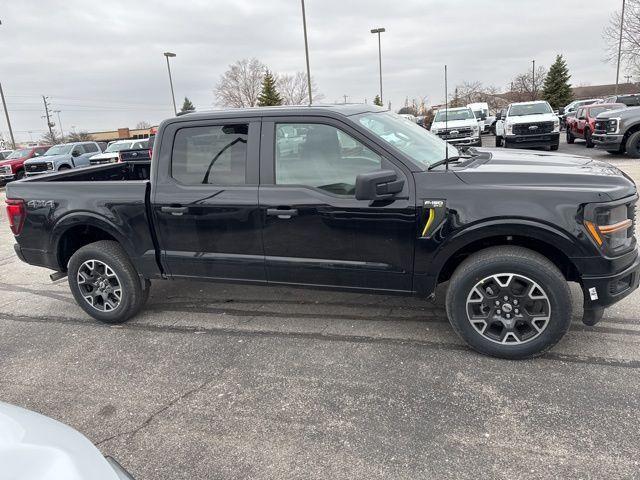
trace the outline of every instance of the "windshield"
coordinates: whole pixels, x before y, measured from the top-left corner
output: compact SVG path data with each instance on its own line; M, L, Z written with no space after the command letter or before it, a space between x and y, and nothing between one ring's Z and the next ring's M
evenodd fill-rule
M22 150L17 150L10 154L7 158L10 159L16 159L24 157L28 155L31 151L31 149L20 149Z
M605 111L614 110L625 108L625 106L623 105L610 105L608 106L591 107L589 111L589 116L591 117L595 117L599 114L605 112Z
M452 110L451 109L447 111L443 110L439 110L436 114L434 121L437 122L445 122L447 116L449 121L464 120L471 119L475 119L472 109L468 109Z
M72 151L73 145L67 145L61 144L63 145L57 145L50 148L48 149L44 156L61 155L68 154Z
M351 118L388 144L398 149L417 163L427 168L432 164L445 158L448 144L448 156L451 158L459 155L457 149L418 125L407 121L391 112L367 113L355 115Z
M531 115L552 113L550 106L546 103L536 103L532 104L526 104L512 105L509 111L508 116L524 116Z
M108 146L104 152L105 153L118 152L122 150L130 149L133 142L116 142Z

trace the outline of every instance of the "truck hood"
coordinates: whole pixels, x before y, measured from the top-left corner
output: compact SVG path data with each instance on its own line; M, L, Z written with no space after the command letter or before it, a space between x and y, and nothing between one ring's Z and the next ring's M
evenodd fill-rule
M3 166L7 165L11 166L12 165L21 163L24 161L24 157L20 158L18 158L1 160L0 162L0 166Z
M70 159L70 155L66 154L61 154L59 155L43 156L29 159L25 163L25 165L36 164L40 163L51 162L55 163L58 161Z
M95 446L85 437L70 427L45 416L14 406L0 402L0 465L2 465L2 478L19 478L25 480L81 480L90 478L94 480L116 480L120 478Z
M539 189L553 189L590 191L604 193L613 200L632 195L636 192L636 187L632 179L613 165L583 156L523 150L514 150L477 148L482 154L471 162L454 170L462 181L469 184L481 184L497 187L503 186Z
M640 118L640 107L630 107L614 110L609 110L598 114L597 119L624 118L624 119L633 117Z
M451 120L447 122L433 122L431 129L443 129L448 128L448 129L464 127L470 127L477 126L478 121L475 119L467 119L465 120Z
M549 121L557 121L558 117L552 113L545 113L547 114L542 114L519 116L511 116L507 117L506 122L508 124L512 124L533 123Z

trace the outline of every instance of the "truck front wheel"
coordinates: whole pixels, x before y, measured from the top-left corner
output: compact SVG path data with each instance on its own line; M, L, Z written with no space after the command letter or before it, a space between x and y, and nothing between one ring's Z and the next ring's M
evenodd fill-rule
M124 322L136 314L147 300L149 293L149 280L141 282L137 272L132 264L123 248L115 241L99 241L83 247L76 251L71 258L68 265L68 279L71 291L77 303L84 311L97 320L107 323L115 324Z
M502 147L503 143L503 138L500 136L496 135L495 140L495 146L498 147Z
M568 330L572 319L572 307L571 294L567 283L562 274L554 264L538 253L516 246L487 248L467 258L454 272L448 288L446 302L448 317L453 328L472 348L484 354L509 359L523 359L541 355L556 344Z
M634 158L640 158L640 131L637 131L630 136L627 141L626 146L626 152L629 157Z

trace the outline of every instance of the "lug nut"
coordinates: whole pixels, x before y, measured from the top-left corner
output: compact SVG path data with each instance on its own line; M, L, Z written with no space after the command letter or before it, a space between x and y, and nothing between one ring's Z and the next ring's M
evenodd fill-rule
M496 306L499 306L500 305L500 301L496 300L495 303Z
M502 313L500 309L499 308L496 312L496 314L500 315Z
M514 299L513 302L514 305L518 305L518 303L519 303L517 299Z
M519 314L519 309L515 309L514 313L515 311L515 314Z
M511 317L511 315L507 313L506 316L507 319L510 319Z
M504 298L504 301L508 301L509 297L505 295L503 298Z

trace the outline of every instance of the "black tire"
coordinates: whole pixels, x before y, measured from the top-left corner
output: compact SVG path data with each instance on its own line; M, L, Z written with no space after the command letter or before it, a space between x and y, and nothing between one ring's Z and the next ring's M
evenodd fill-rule
M15 178L16 180L20 180L24 178L25 176L24 170L19 170L16 174Z
M477 146L480 147L482 147L482 138L479 138Z
M69 261L68 268L68 280L71 291L78 305L87 313L94 318L102 322L112 324L123 323L138 313L148 298L150 289L150 282L145 279L142 283L135 268L122 247L116 241L99 241L83 247L76 251ZM116 276L111 281L120 287L120 298L108 293L109 300L104 300L105 294L98 292L90 302L85 296L92 297L92 292L101 290L93 284L94 280L106 281L106 270L101 265L107 266ZM84 270L80 276L86 280L82 282L78 279L80 268ZM91 275L87 278L86 273L92 264ZM113 284L105 283L111 289L115 288Z
M586 148L594 148L594 142L593 144L592 134L589 128L586 128L584 132L584 136L586 144Z
M498 147L502 147L503 145L503 138L500 136L496 136L495 139L495 146Z
M446 306L449 320L454 330L476 351L492 356L509 359L525 359L541 355L554 346L565 334L569 329L573 313L571 293L568 285L562 274L554 264L542 255L521 247L511 246L502 246L485 249L467 258L455 271L450 281L446 297ZM478 300L472 301L471 297L483 280L495 275L504 278L509 276L499 274L512 274L517 281L521 278L529 280L532 284L527 296L523 295L521 309L525 310L524 302L539 300L529 300L535 284L540 287L545 299L548 317L544 326L537 332L531 328L531 339L517 343L498 343L498 340L490 338L494 326L508 330L494 315L501 312L498 308L506 309L505 303L500 307L494 305L490 297L481 296L483 308L486 302L491 304L487 318L490 322L480 331L471 322L467 309L474 305L478 305ZM525 326L525 322L519 322L514 314L512 322L515 327ZM499 285L495 300L502 299L503 291ZM517 307L511 306L509 311L518 313ZM504 339L509 340L510 333L505 333ZM508 300L515 305L515 300ZM481 288L486 288L484 282Z
M70 170L71 168L71 167L67 165L63 165L58 168L58 171L63 171Z
M559 144L555 144L550 146L550 151L557 151L559 148Z
M640 158L640 131L637 131L631 135L627 140L626 145L626 152L628 157L635 158Z
M573 136L570 132L568 128L566 131L566 142L569 144L574 144L575 142L575 136Z

